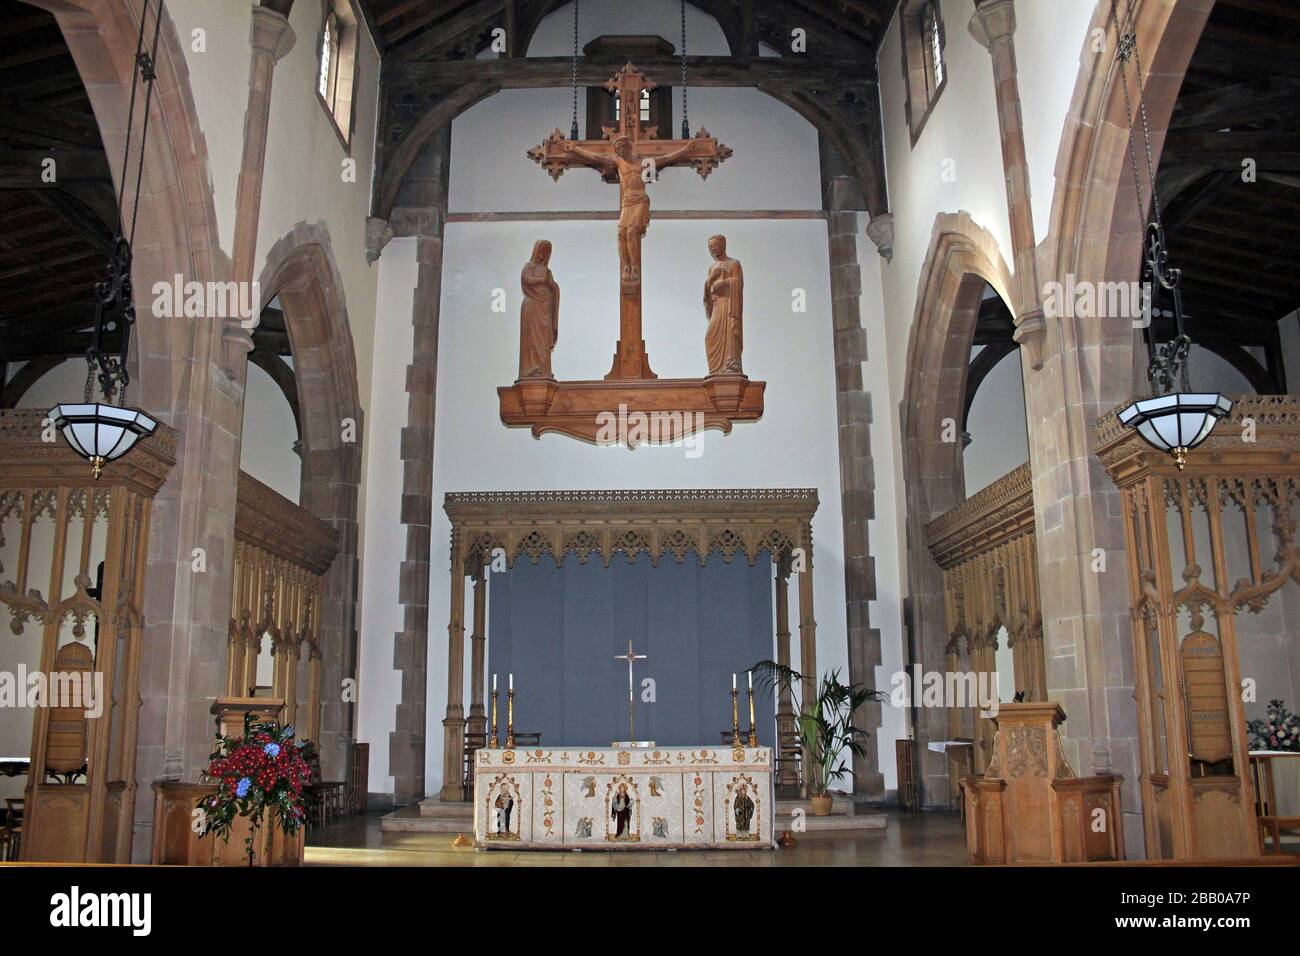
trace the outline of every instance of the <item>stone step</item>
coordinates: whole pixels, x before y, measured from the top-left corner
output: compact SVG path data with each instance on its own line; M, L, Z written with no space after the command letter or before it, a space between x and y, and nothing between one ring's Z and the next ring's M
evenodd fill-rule
M448 818L460 820L471 820L473 815L473 808L471 802L454 802L442 801L436 795L423 799L418 805L419 816L427 817Z
M462 819L440 817L422 816L417 813L406 813L396 811L381 818L381 830L385 832L416 832L442 834L455 834L464 833L471 838L473 834L473 821L469 816Z
M841 813L833 813L829 816L821 817L809 813L802 817L800 824L805 832L824 831L850 831L883 829L887 828L887 817L880 813L855 814ZM778 835L787 830L795 831L797 837L798 833L792 816L778 814L774 828Z

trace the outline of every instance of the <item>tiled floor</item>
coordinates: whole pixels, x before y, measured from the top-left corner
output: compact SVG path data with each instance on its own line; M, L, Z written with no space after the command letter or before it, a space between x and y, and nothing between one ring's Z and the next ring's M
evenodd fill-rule
M384 833L378 824L382 813L374 812L341 820L308 837L307 865L424 866L835 866L940 866L965 865L966 855L962 826L956 814L937 813L911 814L888 810L889 824L885 830L861 831L855 835L828 833L808 833L798 836L798 847L771 851L626 851L612 852L480 851L451 848L452 834Z

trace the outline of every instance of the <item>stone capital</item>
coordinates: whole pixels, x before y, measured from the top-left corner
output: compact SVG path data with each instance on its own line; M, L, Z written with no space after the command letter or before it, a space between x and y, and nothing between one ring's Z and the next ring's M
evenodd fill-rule
M394 237L394 232L389 222L382 218L371 216L366 219L365 241L367 261L372 264L379 259L385 247Z
M285 16L265 6L255 6L252 10L250 33L250 43L255 54L260 53L269 56L273 63L279 61L293 49L296 41L296 35Z
M872 217L866 229L866 234L876 247L879 253L887 262L892 261L894 242L894 218L892 214L886 213Z
M1043 365L1046 334L1046 324L1042 308L1033 308L1016 317L1013 338L1021 347L1031 369L1039 371Z
M969 32L979 44L990 51L995 41L1009 38L1015 33L1016 24L1013 0L984 0L976 8L968 25Z

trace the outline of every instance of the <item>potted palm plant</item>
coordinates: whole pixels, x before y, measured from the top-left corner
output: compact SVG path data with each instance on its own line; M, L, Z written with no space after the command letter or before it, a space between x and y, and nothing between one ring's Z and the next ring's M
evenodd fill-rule
M832 799L828 792L830 784L852 774L850 757L866 755L862 740L868 733L853 724L854 713L868 701L884 701L884 693L839 681L839 669L831 670L821 678L815 699L804 700L805 676L787 666L771 660L763 660L750 668L762 687L770 688L775 697L789 693L794 703L797 730L807 756L806 780L813 812L817 816L827 816L831 813Z

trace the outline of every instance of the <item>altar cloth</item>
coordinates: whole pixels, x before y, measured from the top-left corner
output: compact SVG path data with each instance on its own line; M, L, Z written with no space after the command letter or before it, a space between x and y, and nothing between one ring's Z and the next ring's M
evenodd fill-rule
M768 849L774 846L772 823L774 808L771 749L718 747L623 749L616 748L516 749L480 749L475 752L474 825L476 847L487 849Z

